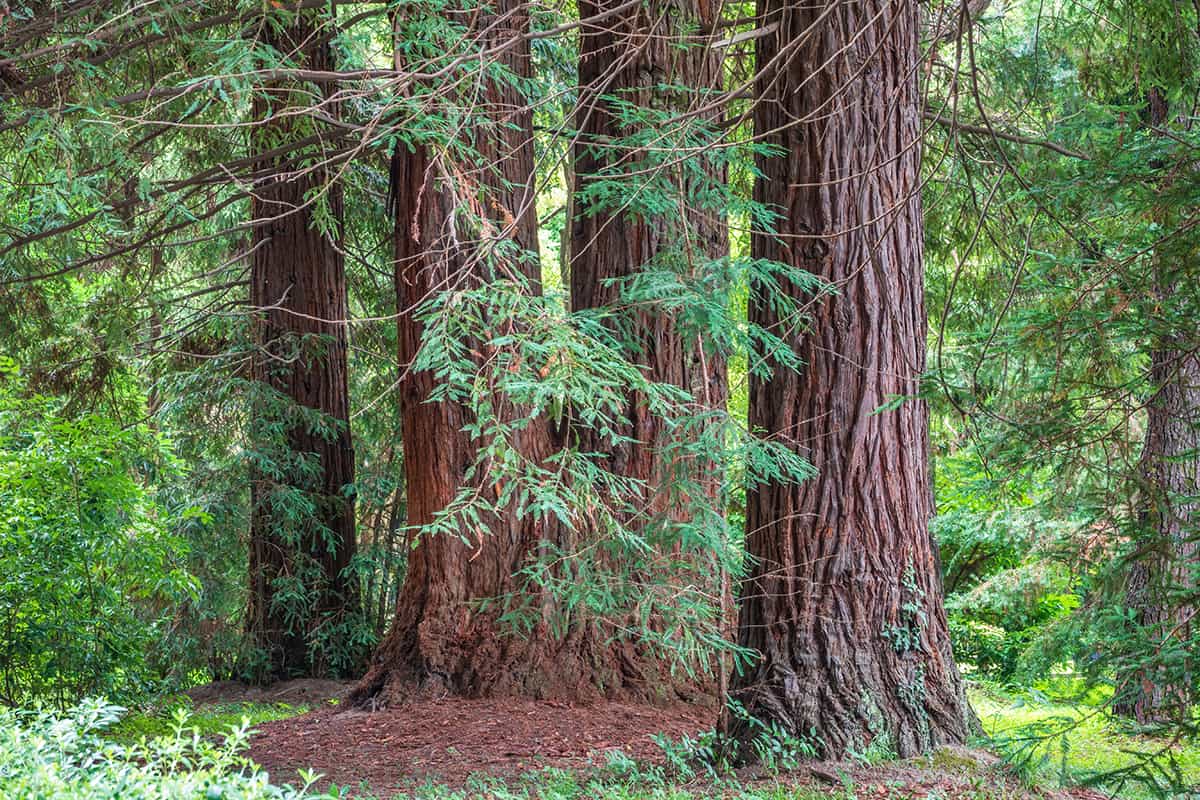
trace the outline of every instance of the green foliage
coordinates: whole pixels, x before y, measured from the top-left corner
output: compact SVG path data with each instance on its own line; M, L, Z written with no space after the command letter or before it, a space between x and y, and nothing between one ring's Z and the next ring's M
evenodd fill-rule
M21 396L22 378L9 361L0 373L0 563L0 683L6 703L12 704L44 699L64 704L97 691L127 697L148 690L155 679L147 654L168 640L173 607L192 598L197 588L185 569L183 542L171 532L167 519L194 517L196 510L162 505L151 486L178 468L165 441L143 426L123 427L101 414L67 415L49 398Z
M315 776L306 777L306 787L272 786L266 775L238 753L248 743L248 723L229 727L219 741L204 738L188 727L188 716L179 714L170 735L126 745L103 740L99 735L119 718L124 709L98 701L87 701L63 717L0 709L0 795L10 800L173 800L177 798L203 798L207 800L295 800L332 796L305 791Z
M975 687L971 693L972 704L994 746L1029 780L1062 785L1091 785L1126 798L1186 797L1200 776L1200 750L1194 741L1133 733L1107 710L1112 692L1093 690L1080 696L1085 687L1076 679L1054 676L1032 688L1010 692L986 684Z
M986 11L953 58L935 67L927 84L936 113L956 117L968 126L935 125L927 138L929 295L932 314L931 386L935 386L935 451L939 457L937 533L943 549L952 629L959 655L1001 680L1070 665L1099 687L1139 671L1164 685L1192 686L1198 642L1188 634L1168 638L1127 611L1129 575L1161 558L1165 547L1144 520L1154 489L1145 482L1146 409L1162 389L1149 368L1151 352L1169 342L1177 353L1195 352L1198 299L1193 271L1200 245L1194 215L1200 183L1195 178L1196 8L1116 0L1088 7L1023 4ZM1194 609L1195 595L1184 581L1161 596L1163 613ZM1184 487L1171 500L1181 510L1195 503L1195 490ZM1181 736L1193 736L1193 721L1176 726ZM1178 540L1194 539L1194 520Z
M1060 653L1062 629L1054 624L1080 606L1082 586L1061 558L1079 551L1082 522L1056 517L1049 509L1047 475L1036 475L1023 479L994 480L989 477L975 446L965 446L938 460L936 473L939 513L930 525L941 551L948 620L957 659L994 680L1012 681L1041 663L1040 650L1050 646Z

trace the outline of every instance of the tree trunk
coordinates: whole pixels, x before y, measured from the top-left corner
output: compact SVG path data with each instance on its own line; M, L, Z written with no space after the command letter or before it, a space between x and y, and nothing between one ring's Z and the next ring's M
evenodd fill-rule
M742 589L738 642L762 656L733 679L732 694L753 718L810 741L825 758L870 750L907 756L966 738L968 709L951 651L933 543L926 528L933 509L928 474L928 410L916 397L925 363L922 218L919 190L918 6L914 0L872 0L798 5L780 0L758 0L760 26L778 26L757 42L756 133L786 156L759 156L755 198L780 213L775 230L753 234L752 254L813 273L837 288L816 298L789 283L781 289L810 305L811 320L781 319L759 286L751 292L751 320L791 340L804 365L797 373L779 369L767 380L750 378L750 426L793 447L820 471L803 484L770 482L748 489L747 552L753 562ZM744 742L756 738L757 728L735 714L725 721L730 734ZM888 411L878 410L897 397L911 398Z
M727 397L726 357L676 315L628 297L625 281L649 270L673 271L681 282L720 291L729 249L724 203L706 201L726 180L724 164L711 153L692 152L682 162L672 143L685 139L694 145L719 123L722 105L712 102L712 93L722 88L723 74L720 52L710 47L720 6L683 0L656 0L612 15L617 0L580 0L581 19L604 14L603 22L584 26L580 35L579 94L575 110L578 134L573 146L573 184L569 206L570 241L569 278L572 310L603 309L615 334L626 343L628 358L645 367L648 379L688 390L697 413L725 409ZM581 452L600 453L603 468L643 486L639 497L627 498L637 510L636 517L622 522L650 539L670 541L654 533L655 527L705 518L706 513L721 513L723 475L715 462L698 452L697 441L672 440L670 422L651 412L646 397L630 390L621 423L612 427L621 440L577 424L571 428ZM719 557L693 552L682 561L679 543L663 546L673 601L680 585L696 584L707 597L723 597L726 587ZM682 698L715 690L681 671L674 675L650 653L640 653L642 679ZM649 565L633 578L651 591L665 580ZM655 143L665 158L638 147L648 133L664 136ZM615 186L617 192L588 195L603 181ZM621 106L631 104L648 118L633 120ZM722 617L721 633L728 635L733 621ZM694 575L681 575L681 564L690 564ZM694 427L684 427L685 436L699 436ZM629 629L644 623L631 619Z
M1154 663L1120 674L1112 711L1143 725L1165 724L1188 719L1196 694L1189 670L1178 667L1179 660L1166 655L1172 651L1186 651L1194 608L1170 596L1181 590L1192 590L1192 570L1197 559L1196 524L1200 519L1200 358L1194 348L1174 347L1170 337L1164 337L1151 355L1150 380L1155 392L1147 406L1146 438L1139 467L1145 506L1140 523L1148 538L1141 545L1138 559L1130 564L1126 582L1126 606L1134 612L1136 624L1154 641L1155 653L1141 655ZM1172 668L1161 662L1176 662Z
M511 83L490 81L476 103L488 117L471 126L481 169L473 171L450 161L445 149L401 148L393 155L391 192L395 211L395 283L399 316L400 397L409 530L426 526L456 497L477 457L477 444L463 428L473 421L468 407L450 398L428 402L440 379L433 372L408 369L422 346L425 326L413 311L441 291L472 288L504 277L500 270L521 274L532 292L541 292L536 258L509 258L489 250L502 264L482 257L497 240L510 237L525 254L538 252L531 108ZM592 656L583 636L554 637L546 615L529 631L518 633L499 620L495 608L481 609L479 601L525 592L533 608L545 608L549 598L538 597L514 575L537 557L543 541L557 541L557 526L504 507L482 519L482 530L467 531L469 542L450 534L421 534L411 552L392 627L374 655L370 670L349 697L356 705L395 705L414 695L451 693L468 696L511 695L572 698L622 686L619 662ZM483 32L479 48L493 48L528 29L527 8L521 0L501 0L493 12L477 10L472 29ZM516 445L525 458L540 463L558 447L547 419L541 416L521 431ZM528 78L533 69L527 40L503 49L500 60L511 73ZM483 222L479 235L463 231L461 208ZM466 350L479 350L481 342L466 342ZM496 488L480 485L478 491L492 493ZM519 416L520 408L503 412Z
M1187 720L1196 695L1189 668L1169 667L1163 662L1187 662L1167 655L1173 650L1186 650L1195 608L1171 595L1180 591L1194 591L1193 573L1198 553L1196 524L1200 521L1200 357L1190 331L1180 331L1177 320L1155 320L1149 379L1152 395L1147 405L1146 433L1139 469L1143 505L1139 522L1145 536L1126 576L1126 606L1134 612L1136 624L1149 636L1157 650L1149 665L1120 673L1112 711L1146 726ZM1170 255L1157 254L1152 292L1159 310L1169 308L1173 297L1179 297L1181 280L1187 280L1185 267L1176 267ZM1149 91L1146 121L1157 129L1168 123L1168 107L1161 91ZM1161 219L1157 220L1163 230L1173 230ZM1153 168L1163 170L1163 164L1151 164Z
M287 412L284 447L269 444L266 432L257 444L271 450L272 466L253 469L251 487L250 594L247 624L252 640L266 653L262 678L280 679L297 675L331 675L354 670L345 643L338 643L337 631L357 614L356 578L347 571L356 550L353 504L354 459L349 428L347 369L347 303L344 262L340 248L343 210L342 187L324 167L304 171L288 158L262 161L256 169L270 173L257 184L252 202L253 230L250 301L256 311L254 376L309 419L299 421L291 410ZM282 30L263 23L261 41L312 70L332 70L331 21L315 13L304 12L291 16ZM254 147L260 151L276 147L279 141L302 136L303 117L281 114L284 109L307 106L303 87L272 84L254 98ZM337 230L318 231L314 214L314 202L324 202ZM278 422L279 407L257 407L254 423L268 429ZM308 195L323 191L323 200L313 202ZM313 508L296 510L303 503L311 503Z
M652 163L635 147L614 142L639 132L624 125L614 99L645 109L681 115L669 124L683 129L691 122L717 123L720 112L717 108L686 116L688 112L713 104L708 91L722 88L721 56L709 46L719 4L686 0L655 0L584 27L580 39L579 82L576 123L579 133L574 148L575 202L571 205L570 285L572 309L623 308L622 280L649 268L677 268L683 281L701 281L721 268L715 263L729 254L724 208L696 207L700 178L691 171L703 163L707 181L725 183L724 167L702 154L690 154L683 164L673 152L664 163ZM619 324L629 326L632 356L647 367L650 379L688 389L700 409L724 409L728 392L724 355L706 349L697 334L684 331L676 318L652 309L631 311ZM666 426L648 410L645 399L631 392L625 417L629 423L617 432L630 440L614 444L587 430L580 431L581 450L606 454L606 468L618 475L643 481L647 488L643 505L652 515L672 511L668 487L673 466L664 460ZM642 176L623 178L629 197L603 203L579 199L596 181L613 181L615 170L654 170L653 179ZM666 187L673 211L644 214L637 209L649 194L663 195ZM615 0L580 0L579 13L584 20L622 5ZM709 465L696 464L692 473L710 475L705 490L714 497L722 481Z

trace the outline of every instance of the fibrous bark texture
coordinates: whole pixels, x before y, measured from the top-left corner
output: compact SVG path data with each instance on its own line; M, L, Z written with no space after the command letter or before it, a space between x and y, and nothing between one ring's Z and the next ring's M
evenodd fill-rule
M262 160L256 170L267 175L255 187L251 205L253 220L250 301L256 311L254 376L288 401L321 417L314 425L295 423L286 432L286 452L277 452L273 470L253 469L251 488L250 593L247 623L252 640L266 652L267 664L262 677L269 680L298 675L331 675L346 667L344 653L330 654L329 647L337 647L328 632L357 613L356 579L347 571L356 549L353 501L346 488L354 482L354 458L349 427L347 369L347 304L344 261L340 248L343 201L341 184L324 168L301 169L294 155ZM308 11L291 17L283 29L262 22L261 42L311 70L332 70L329 20ZM265 151L309 134L301 117L280 112L306 100L291 101L293 91L306 98L312 87L271 83L253 101L255 149ZM323 202L338 230L324 233L316 227L314 202ZM283 507L294 503L298 491L313 508L300 519ZM310 647L320 626L324 647ZM288 599L295 596L298 581L309 600ZM259 410L254 424L263 424L266 411Z
M760 286L752 292L751 320L791 340L804 366L798 371L776 370L768 380L750 379L750 426L794 448L820 472L802 484L771 482L749 488L747 500L747 551L753 563L742 588L738 643L761 654L759 661L733 677L732 692L752 717L812 742L826 758L871 748L907 756L943 743L963 742L968 732L967 709L950 645L933 542L926 527L932 511L928 458L928 411L916 397L924 363L926 328L918 149L919 115L916 75L918 9L915 0L833 0L811 4L759 0L760 26L777 26L758 41L756 133L787 155L759 157L755 199L779 212L776 229L754 233L753 256L787 263L832 283L837 292L809 298L793 284L781 289L809 304L809 320L781 319ZM727 722L731 734L746 741L758 732L735 714ZM897 397L911 398L895 407L881 408Z
M570 286L572 309L608 308L628 332L631 357L646 366L650 379L688 389L700 409L723 409L728 395L724 357L705 348L698 335L682 330L677 318L653 307L638 309L623 296L625 280L647 269L676 269L682 280L696 283L721 270L715 263L729 254L724 209L692 205L706 193L701 180L724 184L724 167L701 152L690 153L686 165L676 156L655 163L636 145L643 140L634 115L617 107L626 103L653 114L641 127L663 124L665 138L655 143L662 149L689 126L718 123L719 110L710 93L722 87L722 69L719 51L709 47L719 4L686 0L656 0L612 14L624 4L613 0L580 0L581 19L603 15L602 22L584 25L580 38L579 92L576 115L578 134L572 155L576 182L570 245ZM665 462L665 427L638 394L631 391L621 435L629 440L614 444L586 430L580 431L582 450L604 453L610 472L645 482L647 515L672 511L667 488L673 466ZM596 181L623 181L629 197L607 192L605 202L578 200ZM677 193L670 212L638 213L649 194L664 195L664 190ZM714 476L708 487L713 493L721 481L708 464L693 466ZM708 163L703 177L690 173L695 165Z
M392 190L395 210L395 283L399 313L399 357L404 373L399 386L410 530L428 525L456 497L477 457L479 444L463 428L473 421L469 407L453 399L430 400L440 379L430 371L408 369L422 346L426 327L414 311L438 293L520 276L531 292L539 292L532 114L524 97L510 83L488 81L478 101L487 117L473 126L472 145L481 155L482 170L453 162L445 151L424 147L398 150L392 159ZM486 515L479 530L468 531L470 541L440 533L420 535L411 554L393 625L372 659L371 669L349 700L360 705L394 705L414 696L447 693L469 696L510 695L565 698L598 694L622 685L620 659L592 652L583 636L555 637L546 619L550 598L532 596L527 606L543 609L542 621L520 634L499 620L495 608L481 609L478 601L538 591L523 585L515 573L538 557L542 543L557 541L556 525L506 507ZM527 7L519 0L501 0L491 12L475 9L472 25L483 49L505 45L499 58L510 73L528 77L531 72L529 43L509 41L528 29ZM524 458L540 463L558 447L549 422L541 417L522 429L515 444ZM495 245L509 239L533 258L505 257ZM506 407L497 413L510 420L528 410ZM466 342L467 351L485 349L481 342ZM496 487L478 486L479 491L490 495Z

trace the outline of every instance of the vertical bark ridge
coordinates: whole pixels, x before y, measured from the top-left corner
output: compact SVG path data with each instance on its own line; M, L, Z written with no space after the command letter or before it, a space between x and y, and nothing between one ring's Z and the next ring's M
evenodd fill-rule
M738 644L763 654L755 665L734 677L732 693L752 716L809 739L829 758L874 746L906 756L967 737L967 709L949 641L933 544L926 528L933 509L928 476L928 412L923 400L909 399L892 410L876 412L895 397L916 398L924 365L926 322L923 294L922 220L919 191L919 100L916 79L918 8L912 0L840 0L802 7L779 0L759 0L760 25L777 24L775 33L757 40L758 79L755 131L787 155L759 158L755 198L779 213L775 230L754 233L752 254L808 271L836 287L838 292L810 298L796 285L782 287L792 296L807 302L812 316L802 331L795 319L781 319L760 292L752 291L750 320L791 339L804 366L796 373L778 369L766 380L751 376L750 425L794 448L817 468L819 475L800 484L769 483L750 488L747 500L747 550L754 563L742 589ZM754 729L734 717L727 722L735 737L753 738Z

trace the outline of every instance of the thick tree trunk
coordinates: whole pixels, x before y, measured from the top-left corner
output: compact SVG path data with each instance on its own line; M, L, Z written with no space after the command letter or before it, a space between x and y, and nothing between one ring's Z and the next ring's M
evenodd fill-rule
M666 261L678 265L683 280L695 282L720 271L714 262L729 255L724 209L691 206L704 189L689 170L705 162L705 154L691 154L682 166L675 155L664 164L655 164L630 145L622 146L615 141L638 133L623 123L613 99L652 111L678 113L674 126L718 122L719 109L688 116L687 112L713 105L708 92L723 86L720 52L708 46L720 4L687 0L654 0L584 27L580 39L579 82L576 123L579 133L574 148L575 202L571 205L570 285L572 309L625 308L621 282L648 268L664 269ZM726 371L723 355L705 349L697 334L685 332L674 317L652 309L629 311L629 319L619 319L631 333L631 357L647 366L650 379L688 389L700 409L724 409L727 395ZM605 453L610 472L645 482L647 517L674 510L667 488L673 466L664 461L666 426L648 410L645 399L631 392L622 436L631 440L614 444L589 431L580 431L582 450ZM578 197L597 181L623 180L614 171L657 170L653 181L642 175L626 179L630 198L590 205ZM678 193L671 211L647 216L635 210L652 194L662 195L664 186ZM622 5L615 0L580 0L579 11L583 20ZM694 472L713 474L706 489L714 495L721 482L709 465L696 464ZM724 169L714 160L709 161L706 179L724 184Z
M877 414L892 398L917 396L924 360L926 328L919 170L919 99L916 79L918 7L914 0L831 1L807 5L759 0L760 25L778 27L758 41L756 133L787 155L759 158L756 200L780 211L776 230L753 235L753 256L787 263L831 282L838 292L811 299L795 286L784 287L792 296L810 301L811 320L781 319L759 289L752 292L751 319L791 340L804 365L799 372L778 370L767 380L751 379L750 426L792 446L820 471L802 485L773 482L749 488L746 547L753 563L742 590L738 643L762 654L756 663L733 678L732 694L754 718L811 741L826 758L873 748L906 756L967 738L968 713L947 630L934 548L926 526L933 510L928 474L928 411L916 398ZM758 732L735 715L726 721L731 734L745 741Z
M424 326L413 311L441 291L470 288L519 273L533 292L540 292L537 259L502 257L492 245L511 238L524 253L537 254L532 113L524 97L508 83L488 83L481 102L489 121L474 126L474 142L482 169L472 171L449 161L444 151L398 149L392 160L392 185L396 223L395 282L399 315L400 397L409 529L427 525L455 498L477 456L477 444L463 428L472 422L469 408L451 399L428 402L440 379L431 372L408 369L423 344ZM541 543L557 541L557 526L505 507L488 516L469 542L447 534L421 535L411 553L393 625L372 659L372 667L349 698L358 705L393 705L417 694L446 692L468 696L511 695L569 698L596 694L623 686L620 659L593 653L582 633L556 639L548 622L548 598L533 596L514 574L539 556ZM472 27L485 39L480 47L496 47L528 28L527 7L519 0L500 0L493 14L478 12ZM481 610L479 601L524 592L532 607L543 609L543 619L529 631L517 633L499 620L496 609ZM540 418L521 431L516 446L528 460L542 461L557 448L548 419ZM503 49L502 63L513 73L528 78L532 69L528 41ZM464 226L458 210L463 203L482 226ZM502 413L518 416L523 411L509 408ZM478 486L480 492L491 493L496 487ZM481 349L476 341L467 350Z
M252 202L253 230L250 302L256 311L254 376L287 400L324 418L317 426L294 422L286 432L286 447L270 470L254 469L251 484L250 595L247 622L250 635L267 657L263 678L278 679L298 675L327 675L354 668L329 648L341 647L329 633L358 613L356 579L347 571L356 549L353 501L346 491L354 482L354 459L349 428L347 368L347 304L344 261L340 248L343 202L341 185L323 168L301 173L295 163L261 162L257 169L275 171L256 186ZM312 70L333 69L328 41L332 29L313 13L302 13L280 31L264 23L260 31L265 43ZM289 86L273 85L254 99L254 146L262 151L276 146L280 140L304 135L298 117L279 114L285 108L305 101L289 96ZM310 194L321 190L336 231L322 233L316 226ZM314 505L311 511L296 512L297 494ZM267 411L259 408L255 424L263 424ZM293 600L299 587L308 599Z

